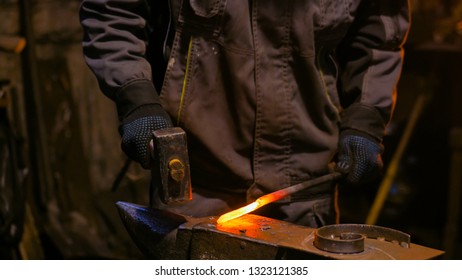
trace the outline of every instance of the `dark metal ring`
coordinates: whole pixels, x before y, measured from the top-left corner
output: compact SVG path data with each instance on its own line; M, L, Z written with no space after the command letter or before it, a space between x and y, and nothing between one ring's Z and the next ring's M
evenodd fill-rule
M314 244L318 249L334 253L343 253L345 254L360 253L364 251L364 242L366 238L372 238L396 243L405 248L409 248L410 244L410 235L397 230L373 225L355 224L338 224L336 225L331 225L322 227L316 230L315 233Z

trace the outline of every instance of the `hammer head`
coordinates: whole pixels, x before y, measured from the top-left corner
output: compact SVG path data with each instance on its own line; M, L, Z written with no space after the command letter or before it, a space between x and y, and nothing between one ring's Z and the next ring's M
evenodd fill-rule
M155 161L151 170L153 182L151 186L151 201L153 200L152 196L156 193L152 188L157 188L162 201L167 204L180 204L192 199L192 193L190 175L189 159L188 155L186 134L180 127L175 127L166 129L153 131L153 136L154 148L152 156Z

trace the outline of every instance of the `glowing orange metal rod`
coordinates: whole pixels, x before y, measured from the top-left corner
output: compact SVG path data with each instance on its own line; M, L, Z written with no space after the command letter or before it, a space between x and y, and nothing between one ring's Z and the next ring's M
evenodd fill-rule
M229 212L222 215L217 219L217 224L222 224L226 222L244 215L253 211L265 205L281 199L297 192L313 186L333 180L335 180L343 176L341 172L334 172L323 176L300 183L277 191L264 195L260 197L253 202L245 206Z

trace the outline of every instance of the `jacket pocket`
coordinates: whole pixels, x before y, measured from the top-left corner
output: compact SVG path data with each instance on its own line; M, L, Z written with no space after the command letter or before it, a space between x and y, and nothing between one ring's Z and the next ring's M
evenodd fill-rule
M227 0L184 0L178 21L181 28L192 35L199 35L207 37L217 37L221 34L222 26L222 20L226 5Z
M359 1L357 0L314 0L313 4L315 8L313 17L314 23L314 29L317 34L317 38L318 43L322 41L327 42L333 40L335 41L343 37L347 30L353 19L352 13L354 13L355 8Z
M315 26L319 27L323 27L335 25L340 22L346 20L349 15L351 5L353 0L315 0L314 2L318 9L315 18Z
M201 17L210 18L219 14L220 8L220 7L225 5L226 4L226 0L219 1L215 0L189 0L190 5L196 15Z

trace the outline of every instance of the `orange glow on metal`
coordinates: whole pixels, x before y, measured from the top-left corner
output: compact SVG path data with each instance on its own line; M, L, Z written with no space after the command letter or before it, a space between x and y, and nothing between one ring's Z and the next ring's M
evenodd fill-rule
M264 236L269 233L268 229L274 226L271 222L270 219L259 216L249 214L231 220L224 223L218 224L216 225L216 229L220 231L237 235L255 238L264 239Z
M217 219L217 224L222 224L251 212L265 205L270 203L281 199L291 194L283 188L282 190L276 191L260 197L255 201L245 206L229 212L222 215Z
M256 201L252 203L243 207L237 209L224 214L219 217L217 221L217 224L222 224L234 219L251 212L257 209L262 206Z

